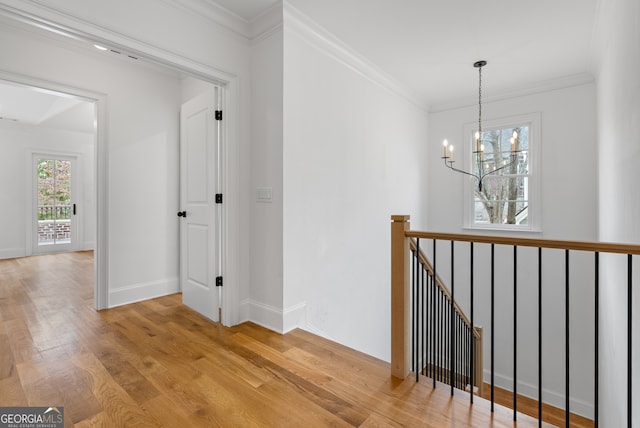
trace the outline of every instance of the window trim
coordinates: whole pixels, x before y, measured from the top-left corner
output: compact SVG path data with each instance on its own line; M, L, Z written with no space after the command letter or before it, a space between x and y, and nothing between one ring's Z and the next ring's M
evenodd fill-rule
M528 162L529 196L528 221L526 225L499 224L475 224L475 211L474 188L477 184L477 180L473 177L465 178L464 191L464 217L463 228L475 230L496 230L526 232L542 232L541 222L542 200L540 196L541 186L541 165L540 161L542 149L541 126L541 112L536 112L488 120L483 120L483 131L516 127L522 125L529 125L529 153ZM463 142L465 149L463 154L465 170L472 171L472 164L473 136L478 128L478 122L470 122L463 125Z

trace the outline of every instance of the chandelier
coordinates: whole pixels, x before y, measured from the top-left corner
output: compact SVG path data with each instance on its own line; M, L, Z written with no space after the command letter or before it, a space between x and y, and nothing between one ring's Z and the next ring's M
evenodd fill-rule
M478 130L475 134L475 146L472 152L471 165L473 170L470 172L454 167L454 149L453 145L449 145L446 138L443 143L444 154L442 158L446 167L453 171L467 175L475 178L478 184L478 191L482 192L484 178L491 175L498 175L501 171L517 162L518 158L518 135L515 129L511 138L511 150L506 160L503 160L501 165L496 163L496 153L492 154L491 159L485 159L485 147L483 138L482 123L482 69L487 63L487 61L482 60L474 63L473 67L478 68L479 78L478 105Z

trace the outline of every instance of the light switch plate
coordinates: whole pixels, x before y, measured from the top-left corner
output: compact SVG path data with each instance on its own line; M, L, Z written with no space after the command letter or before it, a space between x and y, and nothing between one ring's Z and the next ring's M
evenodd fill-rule
M272 201L272 188L270 187L259 187L257 188L256 189L256 202L269 203L273 202Z

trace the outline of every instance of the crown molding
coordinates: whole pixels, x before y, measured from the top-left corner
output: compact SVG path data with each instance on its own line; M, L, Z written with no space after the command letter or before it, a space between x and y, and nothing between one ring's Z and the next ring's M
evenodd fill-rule
M178 7L187 12L193 15L204 18L222 27L240 37L249 41L250 26L248 21L236 14L210 0L160 0L165 3L174 7Z
M222 84L235 80L237 76L229 72L194 60L176 52L159 47L128 35L84 20L67 12L51 8L44 4L40 5L37 0L26 3L18 0L0 0L0 14L23 23L53 32L75 40L105 45L112 49L128 53L150 62L189 73L195 77L218 84Z
M531 95L557 90L594 83L595 81L594 76L589 73L579 73L554 79L537 82L533 84L518 88L514 88L500 91L489 96L483 95L483 103L489 103ZM437 113L455 109L468 107L477 105L479 99L477 97L467 97L451 101L430 106L429 113Z
M267 37L276 30L282 26L282 1L276 3L254 18L249 21L238 15L219 5L213 0L160 0L168 4L181 9L191 14L208 20L224 28L248 43L256 42Z
M249 33L248 35L252 43L257 43L267 38L277 31L282 29L283 25L283 6L282 1L279 1L256 17L249 22Z
M350 47L323 27L301 12L285 0L283 4L283 12L284 30L293 32L322 52L335 59L364 77L391 92L403 98L424 111L428 111L428 104L420 95L389 75L364 56Z

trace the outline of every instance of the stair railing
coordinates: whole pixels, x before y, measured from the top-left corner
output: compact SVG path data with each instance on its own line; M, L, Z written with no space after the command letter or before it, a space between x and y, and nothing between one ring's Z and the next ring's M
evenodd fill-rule
M419 245L419 240L410 239L411 260L412 294L411 299L413 304L412 319L412 369L418 381L420 374L432 378L433 382L442 382L458 389L469 390L475 388L474 392L481 395L483 386L482 371L476 369L483 366L482 328L474 325L453 298L450 292Z
M488 356L490 360L491 411L494 411L494 385L495 279L495 247L513 248L513 307L499 310L512 310L513 321L513 419L517 417L518 351L518 247L537 247L537 310L537 325L538 419L542 421L542 392L543 334L542 330L543 306L543 276L542 272L543 250L563 250L553 254L562 256L564 264L564 280L553 279L564 284L564 378L565 426L570 427L571 370L570 275L570 255L574 252L592 253L593 257L594 324L592 331L594 343L593 356L593 421L596 428L599 421L599 339L600 253L626 255L626 290L627 348L626 352L627 406L627 427L632 424L632 272L632 255L640 255L640 245L551 240L410 231L409 215L393 215L391 219L391 375L404 380L413 371L418 379L421 372L433 377L433 368L439 369L430 359L441 351L433 352L426 347L433 337L444 332L450 337L447 369L452 368L446 376L453 380L460 376L459 360L468 359L474 379L476 372L482 379L483 363L476 360L478 353L471 351L461 356L455 345L456 335L464 335L456 325L456 318L465 319L455 299L455 267L454 244L469 243L470 315L467 326L474 324L474 244L490 247L490 326L489 330L490 352ZM441 268L437 263L438 254L436 245L438 241L451 242L450 271L450 293L444 300L452 310L447 315L450 322L430 325L423 320L434 319L433 302L443 301L437 294L445 288L438 274ZM421 247L426 248L424 241L433 243L432 265L421 252ZM470 402L473 402L474 388L470 388ZM474 380L474 385L481 385L482 381ZM451 396L455 390L451 384ZM579 355L584 359L588 355Z

